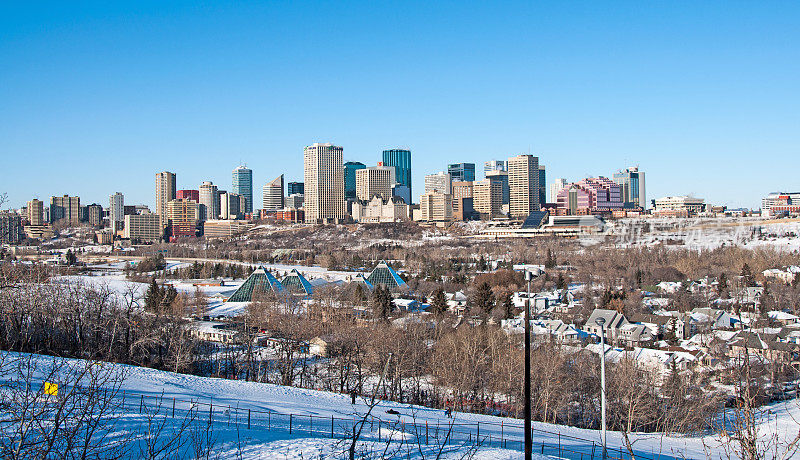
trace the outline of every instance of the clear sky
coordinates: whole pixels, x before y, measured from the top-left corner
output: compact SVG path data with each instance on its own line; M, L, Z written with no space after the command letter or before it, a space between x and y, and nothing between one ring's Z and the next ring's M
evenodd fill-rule
M482 162L530 152L548 167L548 184L557 176L576 181L588 175L610 175L617 169L636 164L646 172L648 198L690 193L721 205L757 207L762 196L773 190L800 190L800 2L600 2L582 2L241 2L46 2L2 2L0 6L0 186L17 208L33 197L70 194L107 206L110 193L123 192L127 203L154 204L154 174L165 169L177 173L178 188L197 188L203 179L230 190L232 169L242 162L253 168L255 204L258 209L262 184L285 172L287 181L302 180L302 148L314 142L332 142L344 147L345 159L375 165L383 148L406 147L412 149L415 202L422 189L423 175L445 169L448 162Z

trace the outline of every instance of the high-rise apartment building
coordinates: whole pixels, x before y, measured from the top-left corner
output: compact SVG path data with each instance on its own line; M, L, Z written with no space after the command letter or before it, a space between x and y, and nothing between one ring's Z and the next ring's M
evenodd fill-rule
M137 242L150 243L157 242L163 237L163 228L161 224L161 216L157 214L146 213L144 214L131 214L125 216L125 221L124 238L130 239L133 242ZM164 215L167 216L167 206L165 202L164 207Z
M252 176L252 170L244 166L239 166L232 171L232 193L243 196L245 201L245 207L240 212L248 214L253 213L253 199Z
M566 187L568 183L565 178L556 178L550 187L550 203L554 203L557 201L557 197L560 191Z
M114 194L109 196L109 225L114 233L115 232L123 228L124 224L124 194L117 192Z
M475 163L459 163L455 164L448 164L448 171L453 181L475 181Z
M620 185L622 189L622 198L626 206L631 207L640 207L645 210L647 207L645 188L645 172L639 171L638 167L630 167L625 170L613 174L613 181Z
M491 218L501 215L502 201L502 183L497 176L489 176L488 178L474 182L473 191L473 207L476 212L480 213L482 217Z
M395 172L394 167L388 167L380 165L361 169L355 171L356 187L356 199L364 201L370 201L373 197L378 196L383 200L388 200L393 197L392 186L395 182Z
M264 185L262 192L262 210L268 212L275 212L284 208L284 176L283 174Z
M187 199L192 200L199 203L199 190L194 190L186 189L184 190L178 190L176 194L176 199Z
M156 214L160 216L162 227L166 227L168 223L168 219L166 213L166 203L176 198L176 174L167 171L156 173L155 189L156 199Z
M506 161L500 160L491 160L484 163L484 173L486 177L490 172L499 171L507 171Z
M346 208L344 192L343 148L329 143L322 144L316 143L304 148L304 197L305 219L306 223L335 222L345 219L346 215Z
M103 210L102 206L96 203L92 203L94 204L87 205L85 211L85 221L89 222L92 227L101 227L103 220Z
M50 222L53 223L61 222L72 226L76 226L80 224L80 218L81 210L79 197L71 197L67 195L58 197L52 196L50 200Z
M411 204L412 190L411 154L410 150L404 149L389 149L382 152L383 165L387 167L394 167L395 171L396 182L402 186L394 188L396 192L395 196L400 196L407 204Z
M199 188L199 204L201 205L199 213L200 219L202 221L219 219L220 211L220 203L218 187L209 181L203 181Z
M304 182L288 182L287 187L287 196L296 194L303 195L304 193Z
M366 165L360 162L346 162L344 165L344 180L345 200L353 200L357 198L356 172L366 168Z
M540 164L539 167L538 177L539 193L539 201L540 209L546 202L547 193L546 182L546 170L545 166Z
M429 191L421 195L420 204L420 219L423 221L449 221L453 219L452 200L452 195L433 191Z
M538 157L523 154L513 157L508 160L509 187L510 196L509 205L509 212L512 217L527 217L532 212L540 210L539 193L539 170Z
M167 203L167 213L172 237L175 238L196 236L196 231L198 220L198 202L184 198L172 200Z
M16 244L23 240L23 230L21 216L15 213L3 211L4 212L0 212L0 244Z
M43 201L36 199L27 202L27 216L30 226L39 226L44 225L45 221L44 222Z
M451 185L452 181L450 173L440 172L435 174L426 175L424 179L425 188L425 192L437 192L447 194L451 194Z

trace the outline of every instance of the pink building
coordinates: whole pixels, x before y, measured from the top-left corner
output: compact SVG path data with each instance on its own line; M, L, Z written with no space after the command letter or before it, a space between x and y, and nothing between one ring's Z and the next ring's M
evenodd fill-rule
M181 199L187 199L192 200L199 203L199 190L178 190L176 193L176 199L180 200Z
M589 214L599 212L611 212L623 209L622 189L620 185L605 177L600 176L596 178L587 178L575 183L569 184L557 194L557 209L559 214L572 215Z

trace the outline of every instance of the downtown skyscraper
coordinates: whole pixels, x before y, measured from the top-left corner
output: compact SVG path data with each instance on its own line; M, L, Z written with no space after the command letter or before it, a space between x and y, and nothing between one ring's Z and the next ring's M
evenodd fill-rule
M304 203L306 223L334 223L344 220L347 214L344 193L343 148L329 143L315 143L304 148L304 177L305 199Z
M349 161L344 164L344 180L345 200L352 200L356 199L356 171L366 168L366 165L360 162L355 162Z
M458 163L456 164L449 164L447 172L450 174L452 181L475 181L475 163Z
M266 212L275 212L284 208L284 176L282 173L281 175L264 185L262 192L262 210Z
M114 194L109 196L109 218L110 226L114 232L115 232L123 228L124 222L124 194L117 192Z
M645 181L645 172L639 171L638 167L630 167L625 170L613 174L613 181L621 186L623 202L630 207L641 207L643 210L647 208Z
M245 200L245 209L239 211L248 214L253 212L253 199L252 176L252 170L244 166L239 166L232 171L232 192L239 195L243 196Z
M404 149L390 149L382 151L382 162L384 167L394 167L395 173L395 180L401 186L395 190L402 190L402 196L397 194L405 200L407 204L411 204L412 190L411 155L410 150Z
M167 209L166 206L168 202L176 198L176 174L167 171L156 173L155 182L156 206L156 214L160 215L160 220L162 227L166 227L168 223Z
M510 194L509 213L511 217L527 217L530 213L540 210L540 193L539 178L540 171L537 157L530 155L519 155L509 159L507 164L509 181L509 190Z

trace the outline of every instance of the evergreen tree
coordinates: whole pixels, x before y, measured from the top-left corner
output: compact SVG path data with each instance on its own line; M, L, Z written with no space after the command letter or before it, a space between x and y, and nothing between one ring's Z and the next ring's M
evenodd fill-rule
M548 247L545 265L546 268L554 268L557 264L557 262L551 249L549 248Z
M487 264L485 259L483 255L481 255L478 261L477 266L477 270L480 271L486 271L487 269Z
M505 319L509 319L514 317L515 307L511 293L506 293L503 298L502 306Z
M387 289L380 285L379 285L374 289L371 301L374 316L382 320L387 320L392 308L392 298L390 293Z
M567 285L566 281L562 273L559 273L556 283L556 287L559 289L566 289Z
M448 308L446 297L444 291L440 286L433 294L431 303L430 307L432 312L436 317L440 317L445 314Z
M719 277L718 282L718 288L720 292L720 293L727 289L728 285L727 275L723 272Z
M161 301L161 303L165 308L169 307L176 298L178 293L174 286L170 285L164 289L164 295Z
M490 286L487 282L482 282L476 290L474 300L473 302L474 306L478 308L483 316L487 316L494 306L494 296Z
M163 254L159 252L155 257L154 260L154 270L158 271L159 270L164 270L166 267L166 262Z
M145 304L145 309L149 311L156 311L160 303L161 299L161 291L154 277L153 277L144 298Z

